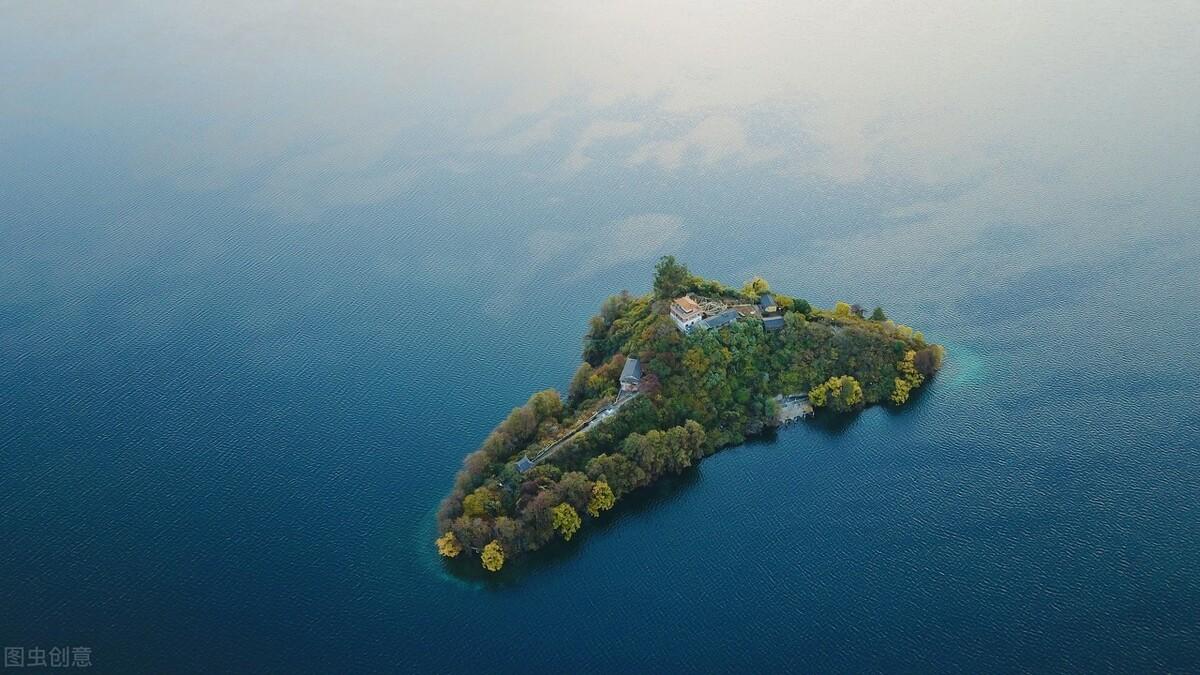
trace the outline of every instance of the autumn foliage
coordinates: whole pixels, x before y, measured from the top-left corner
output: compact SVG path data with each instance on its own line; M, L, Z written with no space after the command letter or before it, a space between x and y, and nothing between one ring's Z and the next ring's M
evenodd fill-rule
M719 448L738 443L776 424L774 396L807 393L814 406L841 413L884 401L898 406L941 367L945 350L925 342L922 334L885 318L881 308L865 320L860 306L839 302L833 311L815 309L805 300L776 293L776 304L783 317L782 327L768 332L762 321L750 316L720 328L681 332L666 315L671 299L687 292L730 304L754 304L770 286L760 277L737 289L697 277L672 258L664 258L657 267L653 295L637 296L624 292L604 300L584 339L583 361L571 380L565 402L553 389L539 392L509 414L465 461L438 513L438 552L449 558L468 551L488 570L497 571L508 558L571 539L588 521L613 508L626 495L669 475L679 474ZM559 447L552 457L523 474L515 468L520 457L533 456L616 397L620 371L628 358L638 358L642 367L641 393L612 417Z

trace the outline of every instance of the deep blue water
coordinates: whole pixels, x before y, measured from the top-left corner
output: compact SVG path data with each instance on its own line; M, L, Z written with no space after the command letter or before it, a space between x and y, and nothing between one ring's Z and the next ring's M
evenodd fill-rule
M478 148L441 114L485 107L490 88L465 104L424 100L411 130L388 136L371 124L415 115L401 93L373 99L372 74L360 86L370 107L298 124L296 91L348 77L352 67L337 60L244 90L204 69L209 50L172 52L169 37L206 35L213 25L167 28L134 9L88 16L14 6L4 55L16 84L0 107L0 635L3 646L90 645L98 672L703 672L796 670L810 672L1198 671L1200 655L1200 339L1196 335L1200 264L1195 157L1142 139L1137 161L1101 151L1078 164L1030 158L980 166L937 145L923 151L969 167L939 178L888 164L850 180L694 152L678 167L606 159L597 151L580 174L559 170L579 131L602 116L573 97L555 109L563 134L529 149ZM611 291L647 291L654 257L673 252L698 273L736 283L760 273L779 289L825 306L842 299L877 305L950 349L946 369L908 406L801 425L717 454L679 478L635 495L572 541L494 576L455 573L435 555L433 514L462 459L509 410L538 388L564 387L576 367L587 319ZM786 137L802 114L784 106L739 108L751 139ZM691 118L649 96L603 113L686 126ZM1042 128L1020 115L987 145L991 152ZM335 152L343 129L362 129L384 149ZM1162 138L1192 140L1196 129L1164 116ZM1115 121L1128 103L1095 89ZM800 121L803 151L821 143ZM1062 113L1074 102L1051 99L1046 116ZM1100 140L1061 121L1093 149Z

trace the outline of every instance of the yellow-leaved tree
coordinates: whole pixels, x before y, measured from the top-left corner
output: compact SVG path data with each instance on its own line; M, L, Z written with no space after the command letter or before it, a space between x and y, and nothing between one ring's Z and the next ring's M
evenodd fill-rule
M863 402L864 398L861 384L853 376L846 375L837 377L832 377L808 391L808 399L811 404L817 407L829 406L833 410L841 412L852 410Z
M908 350L903 358L897 365L897 370L901 377L895 378L893 391L890 397L892 403L898 405L905 403L910 395L911 390L921 385L925 378L918 371L915 365L916 351Z
M743 294L749 296L758 296L770 292L770 288L768 282L761 277L755 277L743 285Z
M593 517L598 517L600 511L609 510L615 505L615 497L611 488L607 482L603 481L598 481L594 483L592 490L592 496L587 507L588 513Z
M569 541L575 533L580 528L582 521L577 511L570 504L562 503L552 509L552 526L560 532L565 540Z
M459 555L462 551L462 547L453 531L448 531L436 540L438 552L444 557L453 558Z
M503 550L500 544L497 540L493 540L484 547L481 556L481 560L483 567L489 571L494 572L499 571L503 566L505 559Z

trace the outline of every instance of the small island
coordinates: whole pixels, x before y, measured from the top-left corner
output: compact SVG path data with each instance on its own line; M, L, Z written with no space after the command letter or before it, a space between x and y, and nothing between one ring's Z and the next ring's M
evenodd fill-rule
M496 427L478 450L468 455L438 513L437 549L443 557L473 556L489 571L498 572L507 560L544 547L556 539L570 540L588 519L598 518L626 495L665 476L681 472L715 451L819 410L842 415L876 403L900 406L941 367L944 350L910 327L891 321L878 306L868 315L861 306L840 302L831 310L816 309L804 300L772 292L766 281L757 277L738 289L693 275L686 266L666 255L656 264L652 295L634 296L625 291L604 301L586 333L582 362L570 383L565 403L555 389L538 392Z

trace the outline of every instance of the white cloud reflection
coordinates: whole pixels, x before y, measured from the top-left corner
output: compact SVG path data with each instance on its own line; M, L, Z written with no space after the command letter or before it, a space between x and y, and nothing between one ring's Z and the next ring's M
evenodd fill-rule
M214 6L205 2L16 5L0 25L0 54L10 76L0 115L71 121L78 105L114 127L127 126L136 149L163 174L192 189L214 189L252 181L252 202L287 218L310 219L326 208L400 198L419 172L470 171L496 157L555 151L561 159L535 181L574 180L600 170L737 170L751 165L792 176L800 185L861 183L977 186L937 212L1005 205L990 187L1042 180L1060 187L1025 194L1027 210L1059 213L1067 200L1104 200L1115 185L1135 195L1179 194L1198 179L1200 79L1200 7L1193 3L1064 2L986 3L948 2L552 3L271 3ZM58 85L65 77L79 79L67 96Z

